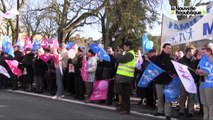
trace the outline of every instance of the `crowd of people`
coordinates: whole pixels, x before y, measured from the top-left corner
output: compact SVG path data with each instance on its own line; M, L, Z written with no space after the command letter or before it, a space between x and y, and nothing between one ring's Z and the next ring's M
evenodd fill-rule
M194 104L200 104L200 111L204 113L203 119L208 120L213 120L213 88L203 89L199 87L205 80L207 73L198 68L198 64L203 54L206 54L213 63L213 50L208 47L198 50L192 47L188 47L183 51L179 50L172 56L171 45L167 43L164 44L160 53L153 49L148 52L143 54L143 62L140 69L135 68L137 54L134 52L132 42L128 41L124 42L123 47L115 50L111 46L106 49L111 61L106 61L98 58L98 52L97 54L90 48L87 52L84 47L78 46L76 57L72 59L69 56L65 44L62 44L58 49L50 48L52 47L38 49L37 51L33 51L29 48L27 48L22 52L18 45L14 46L15 56L14 58L10 55L2 51L0 57L0 65L6 68L11 77L10 79L1 74L0 77L0 88L3 89L11 88L13 90L22 89L29 92L43 93L44 91L48 91L53 96L52 99L59 99L64 96L64 91L70 92L74 99L83 100L87 103L91 103L94 102L89 99L92 94L94 81L103 80L108 80L108 90L107 99L98 101L101 103L106 103L107 105L111 105L115 99L117 100L116 109L120 114L130 114L130 95L136 90L137 96L141 98L140 104L144 103L149 108L157 109L156 116L166 116L166 119L171 119L171 107L172 103L165 101L163 90L171 81L173 75L177 75L172 63L171 60L174 60L191 68L189 70L193 77L197 86L198 92L197 94L188 93L181 83L179 87L180 93L177 101L179 104L179 118L184 116L189 118L194 115ZM154 63L165 71L157 77L149 84L147 88L138 88L137 84L147 66L150 62ZM19 77L13 74L13 73L5 61L6 60L17 60L19 63L18 68L22 70L22 76ZM83 60L86 62L86 70L88 74L88 80L83 80L81 72ZM39 56L44 54L54 54L54 58L47 61L42 60Z

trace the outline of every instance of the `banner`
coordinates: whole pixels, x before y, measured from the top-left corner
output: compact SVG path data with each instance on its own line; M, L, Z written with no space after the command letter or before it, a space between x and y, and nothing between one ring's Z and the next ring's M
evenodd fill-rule
M206 81L202 84L202 88L213 88L213 64L208 58L205 54L204 54L201 60L200 61L198 67L199 65L200 69L208 73L208 75L205 80Z
M197 88L194 82L194 80L192 76L189 71L187 66L179 63L175 61L171 60L179 77L180 77L180 79L186 91L190 93L197 93Z
M155 78L163 72L164 71L153 63L151 61L148 66L146 68L142 76L139 81L137 86L140 87L147 87L149 83L153 80L155 79L153 78Z
M0 64L0 73L4 75L9 78L10 78L10 76L6 69L2 66Z
M202 17L203 16L194 16L188 19L187 19L180 21L173 20L169 18L164 15L163 18L162 37L162 45L165 43L169 43L172 45L176 45L194 41L196 41L204 39L208 39L213 36L213 12L211 12Z
M95 81L94 83L94 87L93 92L90 98L90 100L106 100L107 99L108 85L108 81L106 80L102 80L98 81Z

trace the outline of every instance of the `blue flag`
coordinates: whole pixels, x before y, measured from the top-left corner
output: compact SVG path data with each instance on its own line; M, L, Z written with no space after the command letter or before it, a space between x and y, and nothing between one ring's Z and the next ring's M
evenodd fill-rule
M22 46L20 40L17 40L16 45L19 46L21 52L22 51L24 50L23 45Z
M2 47L3 52L4 52L12 56L13 58L14 56L14 51L12 45L12 43L7 41L7 43L6 41Z
M75 45L75 42L70 42L66 44L66 49L69 50Z
M202 84L202 88L212 88L213 86L213 64L205 54L204 54L198 65L199 66L201 70L205 71L208 75L206 79L205 78L205 82Z
M95 54L101 51L101 49L102 49L100 45L96 44L90 44L89 47Z
M148 66L146 68L142 76L139 81L137 86L140 87L147 87L149 83L153 80L155 79L153 78L155 78L163 72L164 71L153 63L151 61Z
M106 61L110 62L111 60L110 61L110 56L108 54L105 50L101 49L100 51L100 55L99 58Z
M165 100L168 102L172 102L176 101L179 95L179 91L180 79L179 77L177 77L173 78L173 79L170 83L169 85L164 88L163 92L165 95Z
M208 57L204 54L201 59L198 65L200 68L202 70L208 73L209 75L211 72L211 68L210 67L212 63L211 62Z
M41 44L39 40L37 39L35 39L32 47L32 51L36 51L40 48Z
M4 36L2 42L2 46L3 46L8 42L10 42L10 40L9 36Z

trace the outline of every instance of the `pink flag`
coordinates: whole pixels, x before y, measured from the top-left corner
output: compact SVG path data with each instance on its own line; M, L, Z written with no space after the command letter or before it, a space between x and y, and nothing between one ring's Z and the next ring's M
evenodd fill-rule
M41 46L44 48L48 48L48 42L47 41L43 36Z
M93 92L90 98L90 100L106 100L107 99L108 85L108 81L106 80L102 80L98 81L95 81L94 83L94 87Z
M59 64L59 55L57 54L52 54L54 61L55 64Z
M27 48L32 48L32 43L28 36L26 35L24 39L25 40L24 43L24 50Z
M42 54L44 55L40 55L39 57L42 61L46 62L53 58L50 54Z
M22 71L18 68L18 61L16 60L5 60L5 61L8 65L13 73L18 76L21 76L22 75Z
M54 39L53 42L53 47L55 48L59 48L59 44L57 39Z
M84 54L82 61L81 75L83 80L83 81L87 81L88 79L88 74L86 68L87 70L87 68L86 64L87 66L86 61L86 56Z

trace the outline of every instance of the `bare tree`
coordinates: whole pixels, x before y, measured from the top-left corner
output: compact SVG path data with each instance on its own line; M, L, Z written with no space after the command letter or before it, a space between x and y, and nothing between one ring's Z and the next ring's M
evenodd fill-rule
M8 10L10 9L16 4L14 0L1 0L1 5L0 10L4 13ZM16 41L15 36L17 36L16 29L17 29L15 25L15 21L11 19L9 19L7 20L10 26L10 27L12 34L12 42L14 45ZM20 9L24 4L26 1L27 0L22 0L19 4Z
M86 24L90 24L92 23L87 20L90 16L96 15L102 8L104 8L108 0L76 0L72 1L68 0L63 0L63 3L60 3L55 0L47 0L46 5L47 3L47 6L42 8L39 8L35 11L45 11L53 14L55 16L52 16L58 25L57 33L58 37L59 43L62 43L66 38L66 40L69 39L70 36L76 29L77 28Z

